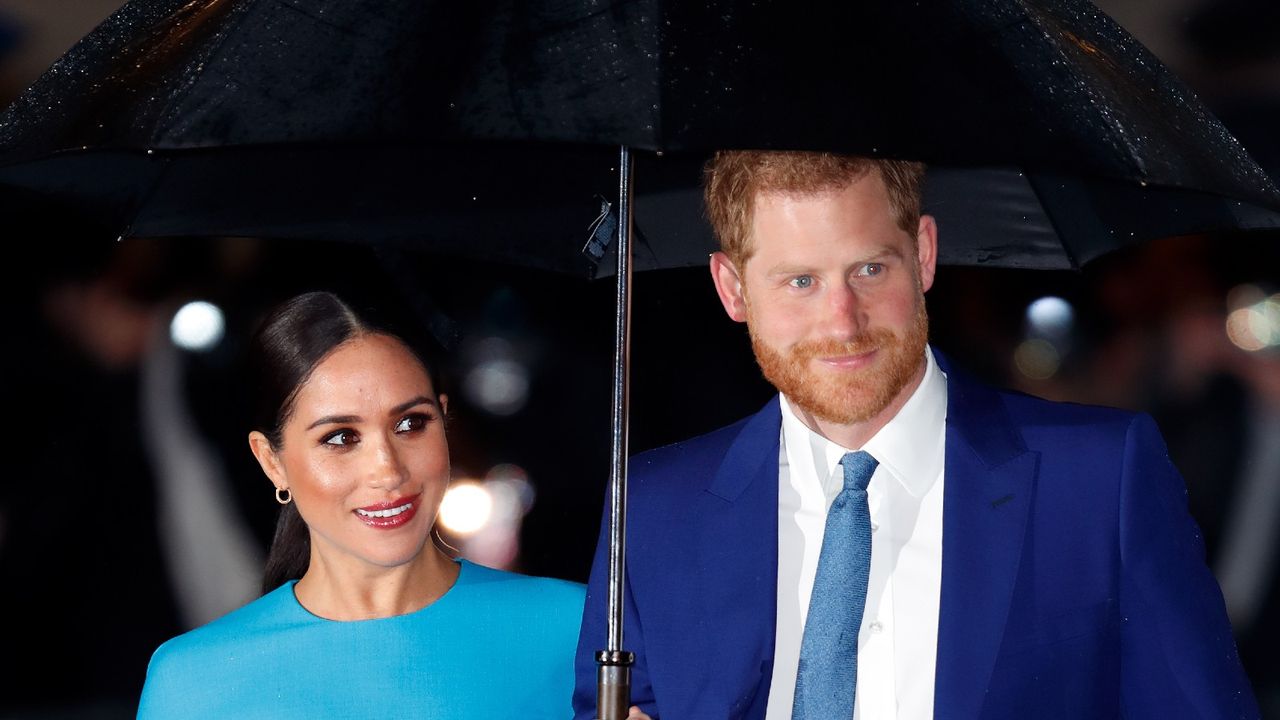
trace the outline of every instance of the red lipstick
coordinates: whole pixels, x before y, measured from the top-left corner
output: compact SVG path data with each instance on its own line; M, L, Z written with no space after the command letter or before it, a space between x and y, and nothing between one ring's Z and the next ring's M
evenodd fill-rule
M380 529L391 529L405 525L415 516L418 509L421 493L356 509L352 512L368 526Z

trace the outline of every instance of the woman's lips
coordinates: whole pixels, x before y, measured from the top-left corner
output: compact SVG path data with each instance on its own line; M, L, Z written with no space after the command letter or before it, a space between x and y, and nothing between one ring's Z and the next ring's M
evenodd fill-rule
M415 515L419 506L420 493L415 495L356 509L352 512L365 524L375 528L384 529L396 528L407 524Z

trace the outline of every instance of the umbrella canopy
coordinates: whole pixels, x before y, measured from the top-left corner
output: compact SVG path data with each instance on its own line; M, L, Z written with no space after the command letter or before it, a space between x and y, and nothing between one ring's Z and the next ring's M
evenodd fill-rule
M664 3L657 0L553 2L423 3L419 1L133 0L61 59L0 118L0 181L84 206L124 234L349 238L429 244L435 251L476 253L577 273L594 267L580 252L600 201L616 187L616 159L591 146L621 144L668 154L644 157L637 206L643 235L638 267L685 264L690 230L670 233L668 186L650 179L682 174L686 190L697 178L679 169L698 153L721 147L820 149L917 158L936 164L1015 168L948 171L930 186L942 199L945 263L1067 267L1135 239L1204 230L1280 226L1260 207L1280 207L1280 192L1188 90L1123 31L1084 0L815 3L802 8L779 2ZM702 262L708 234L695 218L696 260ZM531 140L575 144L551 149L515 143ZM503 250L476 243L476 237L502 237Z

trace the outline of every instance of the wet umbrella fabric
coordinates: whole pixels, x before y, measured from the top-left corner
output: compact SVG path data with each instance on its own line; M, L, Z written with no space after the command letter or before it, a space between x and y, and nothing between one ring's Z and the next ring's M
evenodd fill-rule
M906 156L941 164L1024 165L1181 187L1216 183L1244 199L1267 200L1265 179L1200 103L1142 47L1085 0L812 3L799 6L781 1L676 3L660 0L440 3L362 0L133 0L67 55L17 103L0 137L7 161L81 147L179 149L284 143L415 142L452 138L527 139L629 146L643 150L683 151L731 147L789 147Z
M615 153L590 146L622 144L667 152L667 159L644 156L638 200L641 267L681 264L681 242L666 250L663 173L689 157L718 147L787 147L912 157L939 164L1005 166L1021 171L1148 187L1129 196L1133 213L1101 213L1080 228L1097 249L1023 253L1018 243L1047 240L1046 224L1018 218L1049 218L1053 228L1081 214L1044 201L1038 189L1003 183L996 209L1010 218L1000 235L968 233L977 243L951 242L950 262L1062 267L1137 238L1154 205L1173 207L1157 230L1165 234L1272 224L1255 206L1280 206L1274 186L1202 105L1144 49L1086 2L1075 0L821 3L628 1L441 3L394 1L133 0L61 60L0 118L0 181L86 206L122 232L140 235L242 234L275 237L333 237L424 244L440 251L474 252L577 273L591 270L581 254L587 227L617 183ZM992 194L967 181L950 185L946 203L980 227ZM556 141L575 145L536 148L520 141Z

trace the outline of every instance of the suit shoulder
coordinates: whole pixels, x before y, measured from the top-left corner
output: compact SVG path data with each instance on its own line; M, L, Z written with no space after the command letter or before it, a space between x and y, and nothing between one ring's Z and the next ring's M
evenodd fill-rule
M695 437L643 452L632 458L629 466L636 471L659 470L675 465L685 465L703 459L720 459L753 416L749 416L734 423Z
M998 394L1014 422L1023 427L1048 426L1087 428L1091 427L1106 431L1123 431L1134 423L1142 414L1127 410L1103 406L1050 400L1011 390L998 390Z
M1001 391L1003 405L1018 434L1028 448L1044 453L1045 458L1056 457L1084 468L1088 462L1107 459L1118 461L1127 453L1141 447L1142 452L1154 452L1162 458L1167 457L1163 439L1154 420L1147 414L1109 407L1048 400L1012 391Z
M1069 402L1058 400L1050 400L1009 389L1001 389L1000 394L1014 419L1032 421L1039 419L1065 424L1077 424L1088 425L1105 424L1128 425L1139 415L1133 411L1099 405L1089 405L1082 402Z

